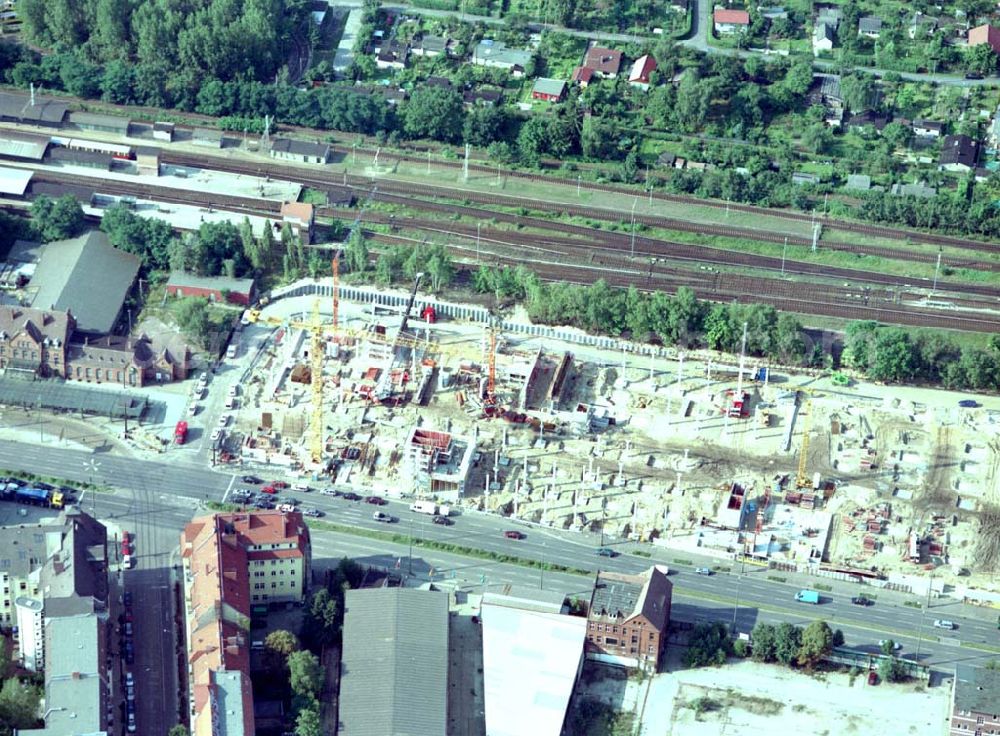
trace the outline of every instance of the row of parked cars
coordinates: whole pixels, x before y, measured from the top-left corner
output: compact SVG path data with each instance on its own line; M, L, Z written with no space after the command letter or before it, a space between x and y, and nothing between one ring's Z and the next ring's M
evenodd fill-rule
M130 591L126 589L123 595L123 621L121 631L122 652L125 665L122 669L123 690L125 695L126 728L128 733L133 733L137 732L136 715L136 684L130 666L134 664L134 647L133 632L134 618L132 608L132 597ZM123 533L123 540L128 538L127 533Z

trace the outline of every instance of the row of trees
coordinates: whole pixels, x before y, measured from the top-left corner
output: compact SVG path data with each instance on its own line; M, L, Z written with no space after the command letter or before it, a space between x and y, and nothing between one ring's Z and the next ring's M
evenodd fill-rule
M727 625L719 622L697 624L690 634L684 660L685 666L694 667L724 664L729 655L750 656L758 662L775 662L788 666L797 666L812 669L837 646L843 643L843 635L841 631L834 632L825 621L817 620L803 628L787 623L776 625L760 623L755 626L752 632L749 646L745 640L732 640Z
M808 350L803 327L795 316L779 313L772 306L755 304L710 304L696 298L694 290L681 286L673 296L662 292L644 293L633 287L626 289L614 288L601 279L588 286L544 282L528 269L484 266L473 273L472 286L481 293L492 293L498 300L509 299L523 301L531 320L547 324L577 326L589 331L617 336L627 334L637 341L657 340L686 347L701 344L713 349L729 352L739 352L745 323L747 327L747 351L751 354L770 357L784 363L811 363L823 361L823 354Z
M877 381L906 383L919 382L943 383L947 388L1000 391L1000 335L992 336L986 348L959 345L946 335L939 332L914 333L903 328L883 326L873 321L861 321L850 324L846 327L842 363L846 366L863 372L870 378Z

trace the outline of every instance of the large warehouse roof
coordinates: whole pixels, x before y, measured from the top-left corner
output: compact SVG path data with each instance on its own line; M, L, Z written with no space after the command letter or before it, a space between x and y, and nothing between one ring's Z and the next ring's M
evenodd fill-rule
M559 736L562 730L568 706L583 656L587 622L585 618L484 602L481 609L483 640L483 664L486 736Z
M448 596L442 592L397 588L347 590L343 634L342 676L339 715L341 736L445 736L447 728L448 670Z
M111 331L120 313L127 294L137 276L140 264L136 256L113 248L104 232L92 231L74 239L52 242L44 248L31 283L36 292L32 304L38 308L70 310L77 321L77 330L105 334Z
M42 160L49 145L49 138L22 133L15 133L4 131L0 137L0 156L11 158Z

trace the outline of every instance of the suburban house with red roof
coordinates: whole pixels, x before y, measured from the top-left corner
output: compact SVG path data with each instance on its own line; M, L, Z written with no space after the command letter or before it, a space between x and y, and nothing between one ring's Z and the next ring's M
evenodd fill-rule
M593 70L594 75L606 78L614 78L618 75L622 62L623 55L621 51L596 46L592 46L587 51L584 60L583 66Z
M650 76L657 67L657 62L652 56L647 54L640 57L634 62L628 78L629 84L648 90L650 83Z
M730 35L748 28L750 23L749 13L744 10L727 9L719 8L714 11L713 17L715 33L723 35Z

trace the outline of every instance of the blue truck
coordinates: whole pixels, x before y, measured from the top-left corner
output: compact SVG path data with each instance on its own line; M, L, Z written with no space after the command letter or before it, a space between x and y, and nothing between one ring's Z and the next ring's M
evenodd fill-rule
M804 602L812 604L819 604L820 600L819 592L812 590L804 589L799 591L795 595L795 600L799 602Z
M60 509L64 507L64 494L60 491L46 489L33 487L18 487L10 494L10 485L2 496L16 502L50 507Z

